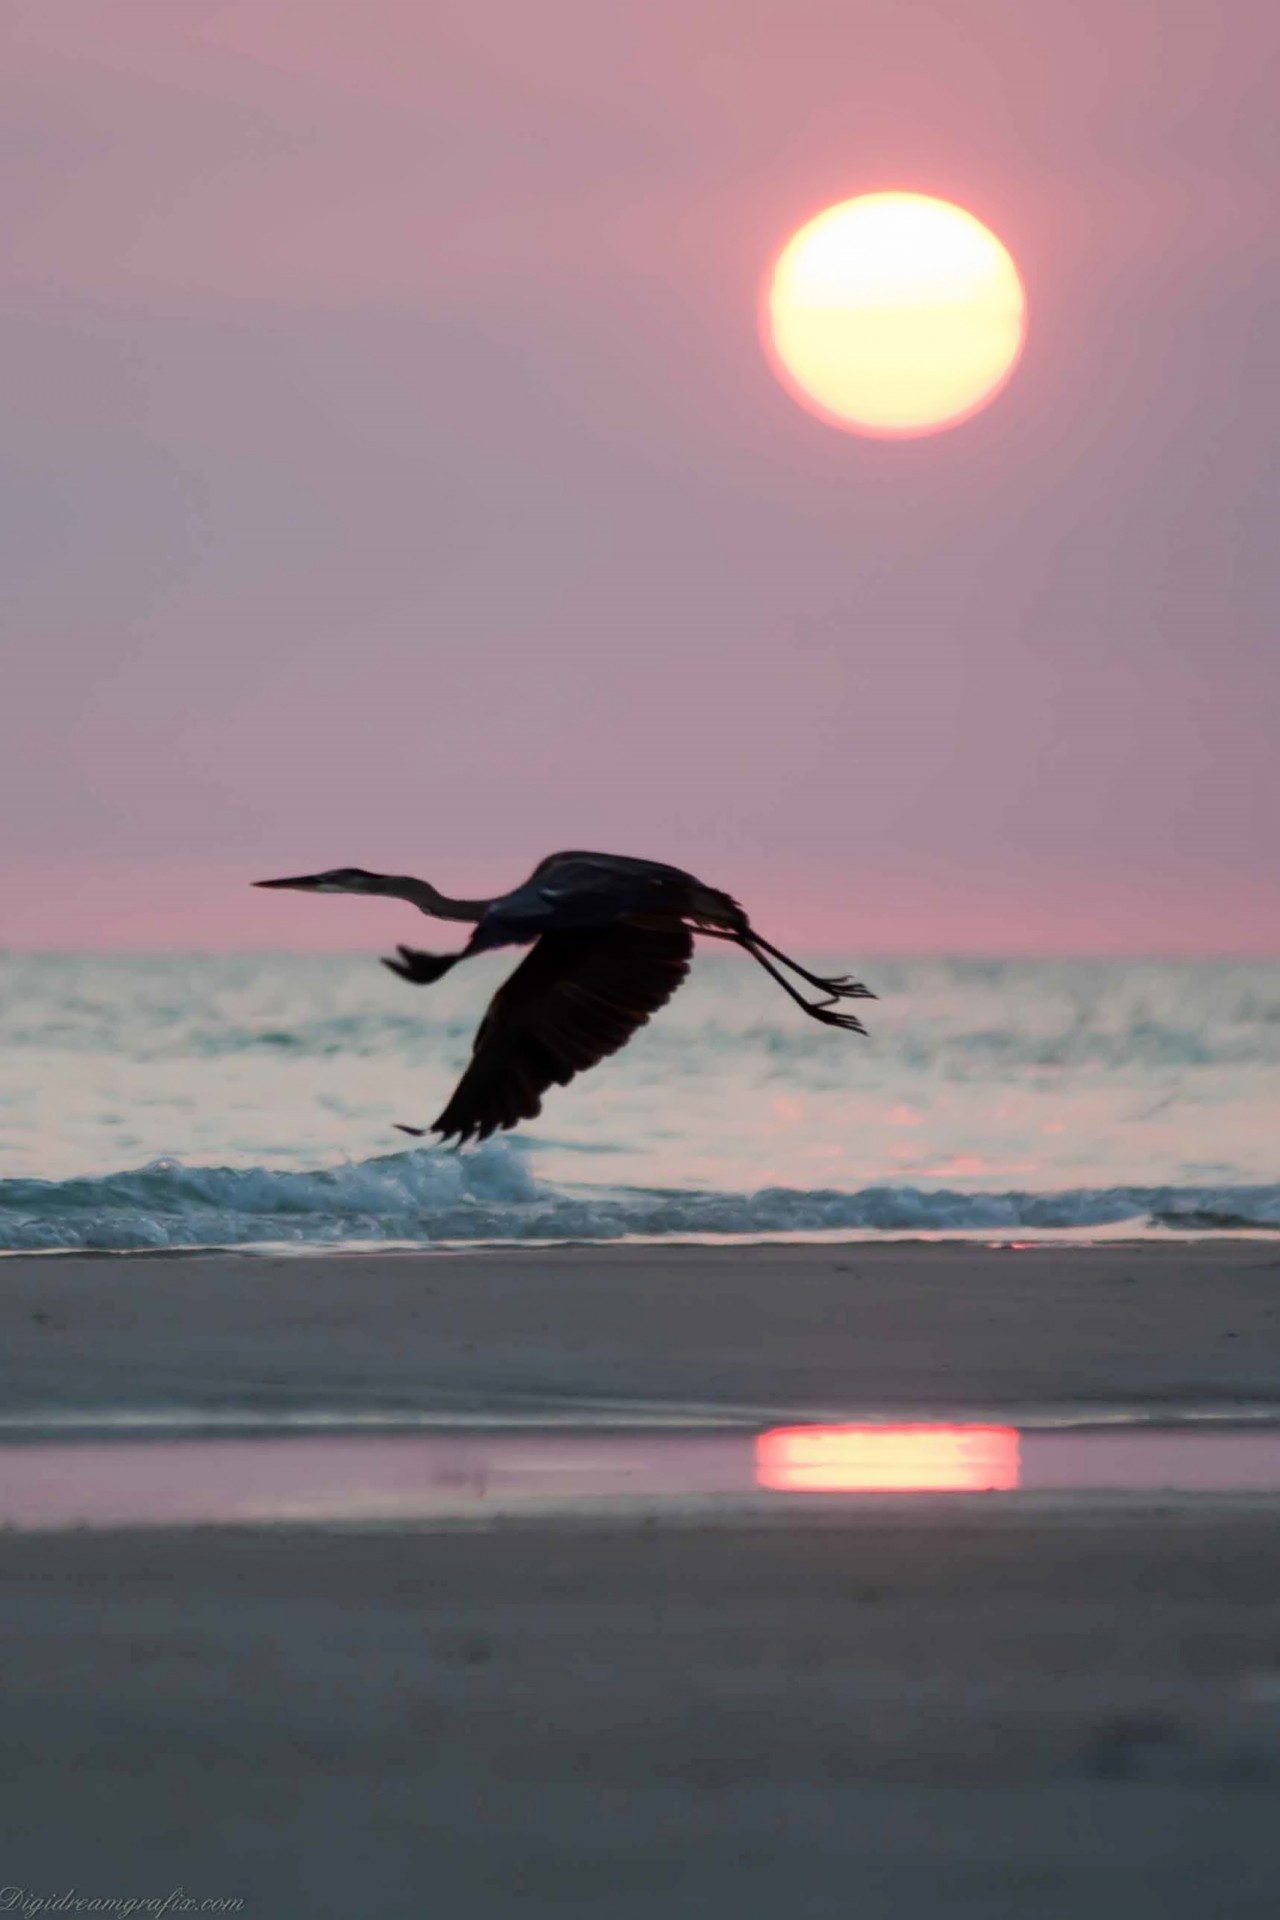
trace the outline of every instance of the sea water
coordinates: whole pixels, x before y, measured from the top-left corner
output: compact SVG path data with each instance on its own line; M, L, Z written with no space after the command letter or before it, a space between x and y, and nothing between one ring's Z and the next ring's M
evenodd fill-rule
M664 1235L777 1236L829 1233L1280 1231L1280 963L861 958L860 971L881 999L860 1005L871 1034L866 1040L811 1023L744 955L700 952L690 983L623 1052L547 1098L543 1117L518 1132L460 1152L409 1144L392 1123L430 1124L465 1064L482 1007L514 956L488 956L427 989L405 986L366 956L0 956L0 1249L391 1245Z

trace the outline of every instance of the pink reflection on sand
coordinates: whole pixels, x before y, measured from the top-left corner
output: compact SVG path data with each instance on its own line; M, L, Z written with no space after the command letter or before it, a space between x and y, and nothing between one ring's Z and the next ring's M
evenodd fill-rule
M753 1484L749 1435L579 1435L434 1435L185 1440L15 1446L0 1453L0 1524L31 1528L262 1523L287 1520L340 1521L410 1520L531 1507L749 1492Z
M1043 1432L1024 1435L1022 1485L1025 1491L1230 1492L1280 1492L1280 1437L1275 1430L1207 1432L1188 1428L1183 1430L1106 1432Z
M217 1525L397 1523L687 1507L700 1511L767 1493L849 1495L889 1494L1019 1492L1025 1495L1280 1493L1280 1433L1275 1429L1019 1430L997 1425L922 1422L890 1425L850 1424L775 1428L763 1433L441 1433L407 1436L325 1436L25 1445L0 1448L0 1525L31 1529Z

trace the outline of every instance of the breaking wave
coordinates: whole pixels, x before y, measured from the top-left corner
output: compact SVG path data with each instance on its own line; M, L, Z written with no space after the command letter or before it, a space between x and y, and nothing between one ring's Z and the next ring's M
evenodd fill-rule
M1187 1231L1280 1231L1280 1185L1220 1187L1128 1186L1049 1192L968 1193L883 1185L854 1192L769 1188L750 1193L556 1186L536 1179L518 1146L499 1140L466 1155L421 1149L315 1171L191 1167L167 1158L133 1171L58 1181L0 1180L0 1251L122 1251L292 1245L318 1247L677 1238L703 1235L756 1238L838 1231L936 1234L991 1231L1107 1229L1124 1224Z

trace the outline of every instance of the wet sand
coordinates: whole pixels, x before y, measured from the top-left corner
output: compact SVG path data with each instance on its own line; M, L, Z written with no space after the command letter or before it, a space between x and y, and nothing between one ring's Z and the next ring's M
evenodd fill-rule
M1280 1891L1280 1501L1271 1497L1007 1504L979 1495L791 1509L779 1518L532 1521L485 1527L258 1528L10 1535L0 1538L0 1628L5 1648L1 1884L41 1895L241 1897L246 1915L648 1915L837 1916L843 1920L1271 1917ZM666 1402L719 1418L796 1413L1273 1408L1280 1415L1280 1247L1211 1245L1006 1253L970 1248L626 1249L374 1259L68 1259L0 1262L0 1410L147 1410L569 1413Z
M960 1411L1256 1404L1280 1408L1280 1241L1211 1241L1189 1245L993 1250L981 1246L615 1247L448 1254L262 1258L224 1255L19 1258L0 1261L0 1415L109 1408L283 1414L328 1408L356 1413L572 1413L642 1402L744 1417L903 1410Z

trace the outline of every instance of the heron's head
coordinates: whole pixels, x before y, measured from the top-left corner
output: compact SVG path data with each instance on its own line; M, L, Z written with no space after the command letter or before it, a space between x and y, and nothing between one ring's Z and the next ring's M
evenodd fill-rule
M341 868L310 875L263 880L252 884L260 888L298 890L319 893L344 893L375 894L383 891L386 877L359 868Z

